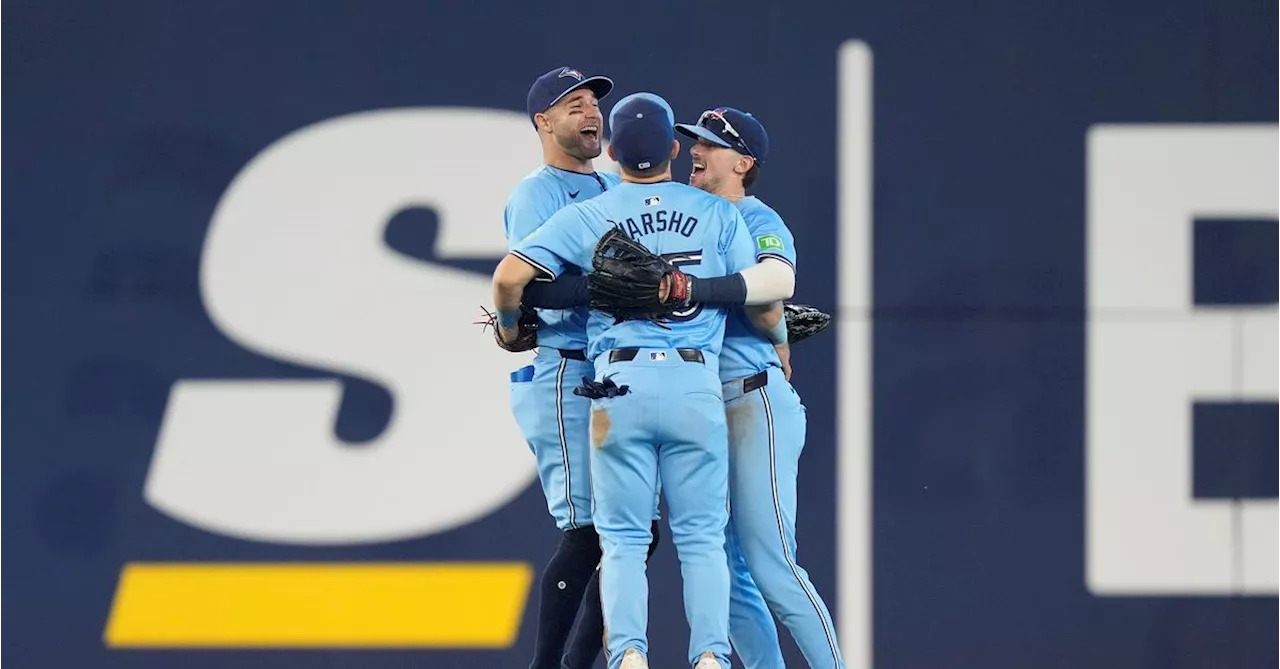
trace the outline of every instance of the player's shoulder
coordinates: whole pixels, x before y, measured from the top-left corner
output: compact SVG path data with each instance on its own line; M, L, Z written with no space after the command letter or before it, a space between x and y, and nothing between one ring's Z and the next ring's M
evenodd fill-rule
M748 196L738 201L737 206L744 216L749 222L753 219L760 219L760 220L782 224L783 220L780 214L773 208L755 196Z
M622 183L621 175L610 172L604 172L596 171L599 178L604 181L609 188L612 188Z
M791 233L779 213L771 207L753 196L739 200L736 204L743 215L748 227L753 234L764 233L775 233L789 236Z
M534 170L523 178L512 190L508 197L508 203L536 201L554 197L560 189L558 181L545 165Z

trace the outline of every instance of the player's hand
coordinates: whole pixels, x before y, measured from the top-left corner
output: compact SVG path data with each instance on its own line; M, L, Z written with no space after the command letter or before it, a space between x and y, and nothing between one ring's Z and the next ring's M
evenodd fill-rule
M493 328L495 341L498 346L504 350L511 352L522 352L531 350L537 347L537 333L539 322L536 310L521 305L521 318L514 326L503 328L498 325L495 313L490 311L482 306L483 314L482 318L474 323L482 326L482 331L486 328Z
M668 273L664 274L659 285L659 301L665 305L674 305L683 306L688 305L691 297L691 288L692 282L690 276L679 270L672 268Z
M504 328L498 328L497 336L500 342L508 345L515 341L520 335L520 327L519 324Z
M593 271L587 276L591 308L609 313L621 320L636 318L661 318L671 311L671 305L683 304L689 299L690 283L689 276L681 272L669 261L655 254L616 228L612 228L601 237L594 250L592 264Z
M792 374L792 370L790 362L790 349L789 344L783 343L774 347L781 363L785 379L790 381Z

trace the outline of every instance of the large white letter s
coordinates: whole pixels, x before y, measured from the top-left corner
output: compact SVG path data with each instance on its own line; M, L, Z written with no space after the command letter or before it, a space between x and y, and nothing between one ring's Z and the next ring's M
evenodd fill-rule
M336 118L297 131L266 148L235 179L216 208L202 259L200 281L204 304L216 326L239 345L265 356L369 379L391 390L395 405L387 430L372 443L354 448L341 444L332 433L342 389L338 380L179 381L172 391L146 486L148 503L183 521L221 534L277 542L320 544L386 541L440 531L475 519L504 504L526 487L536 472L507 405L507 373L518 364L478 331L469 318L488 300L488 277L407 259L383 243L384 225L395 212L410 206L432 207L439 214L438 256L499 257L506 251L500 220L507 191L539 161L525 116L500 110L441 108L372 111Z

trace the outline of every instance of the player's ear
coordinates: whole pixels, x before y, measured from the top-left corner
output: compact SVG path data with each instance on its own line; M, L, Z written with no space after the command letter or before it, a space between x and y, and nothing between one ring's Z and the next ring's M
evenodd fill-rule
M615 156L613 147L611 144L607 146L607 152L609 159L616 163L618 161Z
M550 120L546 114L542 113L537 113L534 117L539 133L549 133L552 131Z
M669 157L671 160L675 160L678 156L680 152L680 144L678 140L673 140L673 145Z
M740 156L736 162L734 168L735 173L742 175L745 175L751 168L754 164L754 158L747 156Z

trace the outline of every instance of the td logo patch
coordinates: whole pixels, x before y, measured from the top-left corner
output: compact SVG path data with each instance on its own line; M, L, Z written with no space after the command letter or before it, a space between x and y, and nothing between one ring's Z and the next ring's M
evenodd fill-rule
M784 248L784 244L781 238L777 235L765 235L757 238L758 250L779 250Z

